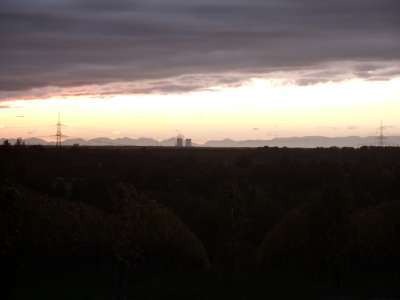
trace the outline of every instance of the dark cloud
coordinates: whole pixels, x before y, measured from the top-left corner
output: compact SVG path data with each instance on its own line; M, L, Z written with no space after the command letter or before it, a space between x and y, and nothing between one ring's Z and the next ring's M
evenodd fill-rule
M100 87L115 83L122 83L127 89L120 92L180 92L207 88L213 83L224 84L225 80L233 84L246 80L250 76L292 71L302 74L306 69L307 75L296 80L300 85L333 79L342 79L350 76L378 80L389 79L400 74L400 16L400 1L396 0L229 0L75 0L2 0L0 4L0 90L2 96L27 95L44 92L30 89L62 89L88 85ZM195 75L196 80L183 81ZM330 70L324 69L325 65L331 65ZM212 79L200 79L209 75Z

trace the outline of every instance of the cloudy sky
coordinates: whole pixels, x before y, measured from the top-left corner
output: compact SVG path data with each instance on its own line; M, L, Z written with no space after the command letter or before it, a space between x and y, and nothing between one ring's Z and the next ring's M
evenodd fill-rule
M60 110L69 135L74 137L119 136L167 138L180 132L199 141L211 138L267 138L275 136L308 135L373 135L381 119L393 126L393 134L400 132L400 81L400 1L395 0L93 0L0 0L0 136L44 136L50 133Z

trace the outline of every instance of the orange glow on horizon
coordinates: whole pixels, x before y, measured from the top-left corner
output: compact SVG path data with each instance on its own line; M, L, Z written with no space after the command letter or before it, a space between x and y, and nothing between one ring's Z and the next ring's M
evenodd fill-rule
M49 140L54 133L57 113L61 112L63 123L67 125L64 129L65 134L74 138L115 137L150 137L161 140L175 136L178 130L199 143L212 139L232 138L237 139L267 139L275 137L315 135L336 136L359 135L374 135L380 120L384 120L387 124L398 126L400 110L400 77L389 81L375 81L353 80L338 82L319 83L315 85L301 86L272 80L254 79L241 87L233 88L217 88L213 91L192 92L178 95L116 95L106 99L87 97L56 97L45 99L11 101L2 103L10 108L0 108L0 137L41 137ZM390 134L399 133L398 128L394 127Z

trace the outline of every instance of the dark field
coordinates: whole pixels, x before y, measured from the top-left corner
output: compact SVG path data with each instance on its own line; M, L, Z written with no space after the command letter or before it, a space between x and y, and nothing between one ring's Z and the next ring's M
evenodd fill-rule
M332 299L347 297L353 299L396 298L400 293L400 148L322 149L281 149L275 148L237 149L113 148L65 147L61 150L49 147L2 146L0 151L0 249L2 274L6 277L4 294L12 299L254 299L302 297Z

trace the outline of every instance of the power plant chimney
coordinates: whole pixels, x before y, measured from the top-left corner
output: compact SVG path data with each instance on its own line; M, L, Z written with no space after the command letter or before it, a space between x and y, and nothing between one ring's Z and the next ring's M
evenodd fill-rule
M187 138L185 141L185 147L192 147L192 139Z
M179 147L180 148L184 146L184 137L182 135L178 135L177 138L176 143L176 147Z

